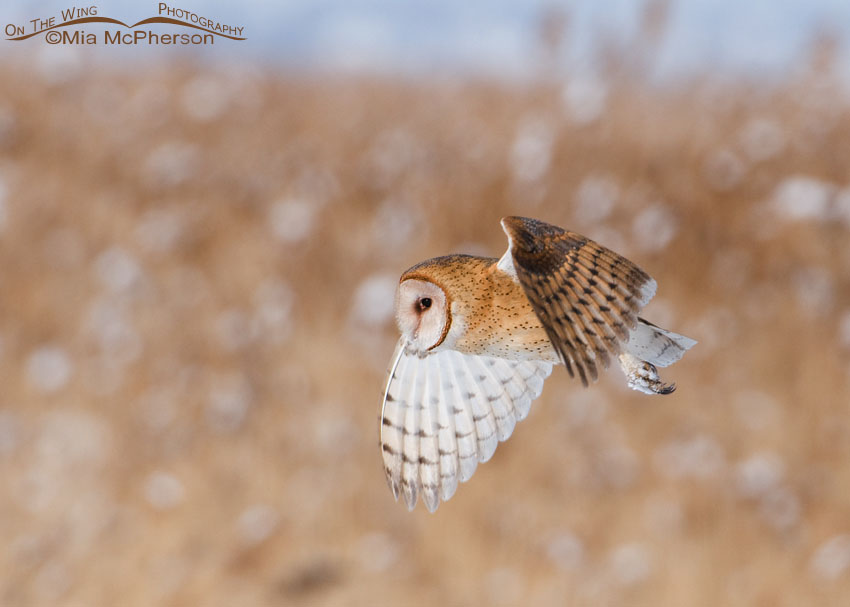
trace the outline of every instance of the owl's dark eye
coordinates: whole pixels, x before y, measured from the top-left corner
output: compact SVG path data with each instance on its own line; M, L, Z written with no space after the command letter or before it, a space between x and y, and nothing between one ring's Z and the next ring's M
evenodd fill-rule
M426 298L421 298L418 303L420 311L421 310L422 311L426 310L431 307L432 303L432 302L431 298L430 298L424 297Z

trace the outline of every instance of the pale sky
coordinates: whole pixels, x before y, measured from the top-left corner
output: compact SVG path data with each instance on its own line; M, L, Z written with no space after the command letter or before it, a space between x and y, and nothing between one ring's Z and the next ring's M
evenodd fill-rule
M643 3L631 0L575 0L570 2L546 0L294 0L244 0L240 2L176 0L168 4L225 22L244 26L248 41L217 46L214 52L295 67L401 72L462 71L512 77L524 74L540 61L540 47L535 28L544 9L556 5L570 17L563 62L571 69L590 67L591 50L602 35L618 41L628 41L636 30ZM668 23L656 55L655 71L663 76L687 74L706 67L752 74L780 74L798 65L816 32L827 29L845 39L850 35L850 0L673 0ZM56 14L73 3L52 0L6 0L0 10L0 25ZM95 3L100 14L132 23L157 14L158 1L108 0ZM843 66L850 66L850 54L843 40L840 49ZM10 43L2 40L0 55ZM31 39L28 43L43 44L42 40Z

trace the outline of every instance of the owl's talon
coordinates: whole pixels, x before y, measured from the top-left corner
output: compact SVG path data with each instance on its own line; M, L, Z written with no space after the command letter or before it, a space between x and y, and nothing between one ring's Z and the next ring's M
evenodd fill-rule
M619 357L622 368L627 377L627 383L629 387L647 394L653 394L666 395L675 391L676 387L675 383L667 384L663 383L658 375L657 368L652 364L646 361L643 361L628 353L623 353Z
M661 389L656 393L664 395L674 392L676 390L676 386L675 382L670 384L662 385Z

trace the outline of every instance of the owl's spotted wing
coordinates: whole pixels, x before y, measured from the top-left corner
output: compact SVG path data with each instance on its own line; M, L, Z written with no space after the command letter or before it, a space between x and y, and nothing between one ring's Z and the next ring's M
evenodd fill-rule
M636 326L639 311L655 294L656 284L651 277L629 260L587 238L540 221L519 217L507 217L501 221L509 240L510 262L521 286L571 376L577 371L584 385L597 379L599 366L608 367L610 356L619 354L624 344L628 342L630 330Z
M446 501L455 493L458 483L470 479L479 462L490 460L499 442L510 437L516 423L527 416L532 401L540 395L545 378L551 373L552 364L540 361L514 361L497 358L464 354L453 350L436 351L423 357L406 350L403 337L398 344L388 376L381 416L380 439L386 478L396 500L401 494L409 509L413 509L420 495L430 511L435 511L441 500Z

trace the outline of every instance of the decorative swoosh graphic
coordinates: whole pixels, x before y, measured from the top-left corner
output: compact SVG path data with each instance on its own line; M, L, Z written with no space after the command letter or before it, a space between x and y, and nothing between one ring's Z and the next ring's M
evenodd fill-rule
M33 36L55 29L64 27L89 23L107 23L119 25L132 29L140 25L153 24L170 24L193 28L219 36L233 40L244 40L247 38L241 37L237 37L228 35L196 25L167 17L151 17L130 25L118 20L106 17L95 16L76 19L52 26L33 33L17 37L7 38L7 40L16 41L25 40Z

